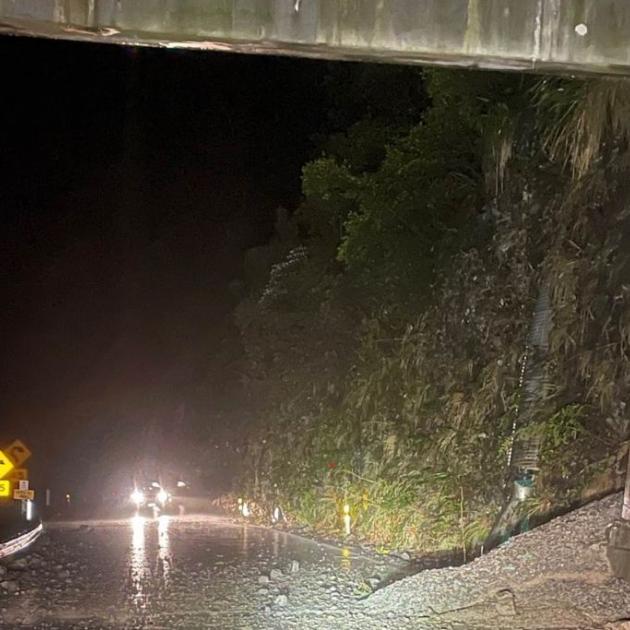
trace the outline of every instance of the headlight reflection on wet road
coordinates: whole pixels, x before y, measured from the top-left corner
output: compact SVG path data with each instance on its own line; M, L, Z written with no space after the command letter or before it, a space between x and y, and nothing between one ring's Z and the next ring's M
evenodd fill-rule
M278 558L283 550L287 547L287 534L284 532L280 532L275 529L272 532L272 555L274 559Z
M246 558L248 557L248 551L249 531L248 526L244 525L242 528L242 542L241 551L242 555Z
M51 627L67 627L68 619L86 620L85 628L200 628L260 628L271 627L266 605L274 612L276 589L284 589L286 584L295 595L296 627L321 627L316 620L309 625L311 611L326 603L332 575L344 587L337 592L349 597L354 585L367 573L389 579L393 571L347 546L341 548L321 542L311 541L282 531L232 523L226 518L203 515L164 515L156 519L142 514L131 518L92 521L90 526L77 528L74 523L58 523L53 532L63 545L76 550L77 563L86 563L86 570L80 564L76 571L77 589L68 589L67 598L51 600L54 610L42 608L42 622L45 626L50 613ZM27 606L25 598L10 598L11 619L22 619ZM286 576L264 589L260 588L260 575L270 576L273 568L279 568ZM38 588L32 592L37 596L47 588L46 577L42 574ZM0 627L19 627L14 623L8 623L1 614ZM90 619L110 620L93 626ZM50 563L58 561L50 550ZM280 624L272 627L290 627Z
M341 558L340 565L342 569L346 571L350 571L352 567L352 556L351 549L347 547L343 547L341 550Z
M171 517L163 515L156 520L148 519L141 516L135 516L130 520L131 532L131 542L129 558L130 596L135 608L147 608L152 593L166 589L170 586L173 561L171 540L169 529L172 521ZM155 529L157 529L157 549L155 545Z
M158 524L158 566L158 576L160 565L164 587L168 587L170 582L170 576L172 561L169 533L169 525L171 520L169 516L163 515L159 517Z
M138 607L144 607L146 604L146 585L150 579L146 562L145 543L145 518L141 516L136 516L131 519L132 538L131 543L130 564L131 597L134 604Z

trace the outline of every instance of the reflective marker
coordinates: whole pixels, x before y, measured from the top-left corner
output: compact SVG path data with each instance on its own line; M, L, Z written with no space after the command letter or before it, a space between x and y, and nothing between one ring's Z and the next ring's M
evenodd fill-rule
M351 530L351 524L350 507L347 503L344 506L344 518L343 516L345 534L350 536Z

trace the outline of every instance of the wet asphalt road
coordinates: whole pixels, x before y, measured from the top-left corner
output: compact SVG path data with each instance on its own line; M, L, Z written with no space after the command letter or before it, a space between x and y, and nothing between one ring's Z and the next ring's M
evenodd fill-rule
M163 516L157 519L134 517L129 519L90 521L47 524L46 533L22 559L7 564L7 573L0 579L14 584L10 589L0 587L0 628L61 628L334 628L341 617L350 621L366 578L386 579L402 567L394 563L356 555L352 550L318 543L290 534L258 527L235 524L224 518L208 516L171 517Z

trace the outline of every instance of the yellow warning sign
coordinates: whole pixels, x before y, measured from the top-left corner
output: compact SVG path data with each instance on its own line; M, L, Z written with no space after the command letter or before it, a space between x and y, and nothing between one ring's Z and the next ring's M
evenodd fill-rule
M8 480L0 480L0 497L10 497L11 495L11 482Z
M4 452L0 450L0 480L4 477L14 468L14 464Z
M13 466L18 467L22 465L32 454L30 450L21 440L17 439L4 449L5 454L12 462Z

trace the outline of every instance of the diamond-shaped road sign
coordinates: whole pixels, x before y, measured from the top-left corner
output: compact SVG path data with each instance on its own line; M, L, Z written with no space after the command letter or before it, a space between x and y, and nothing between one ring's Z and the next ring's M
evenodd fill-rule
M28 448L21 440L17 439L3 450L12 463L14 467L19 467L28 459L29 459L32 453ZM4 475L0 474L0 478Z
M28 469L24 468L14 468L7 474L6 478L12 481L17 482L29 479L29 473Z
M6 475L14 468L14 464L4 452L0 450L0 479Z

